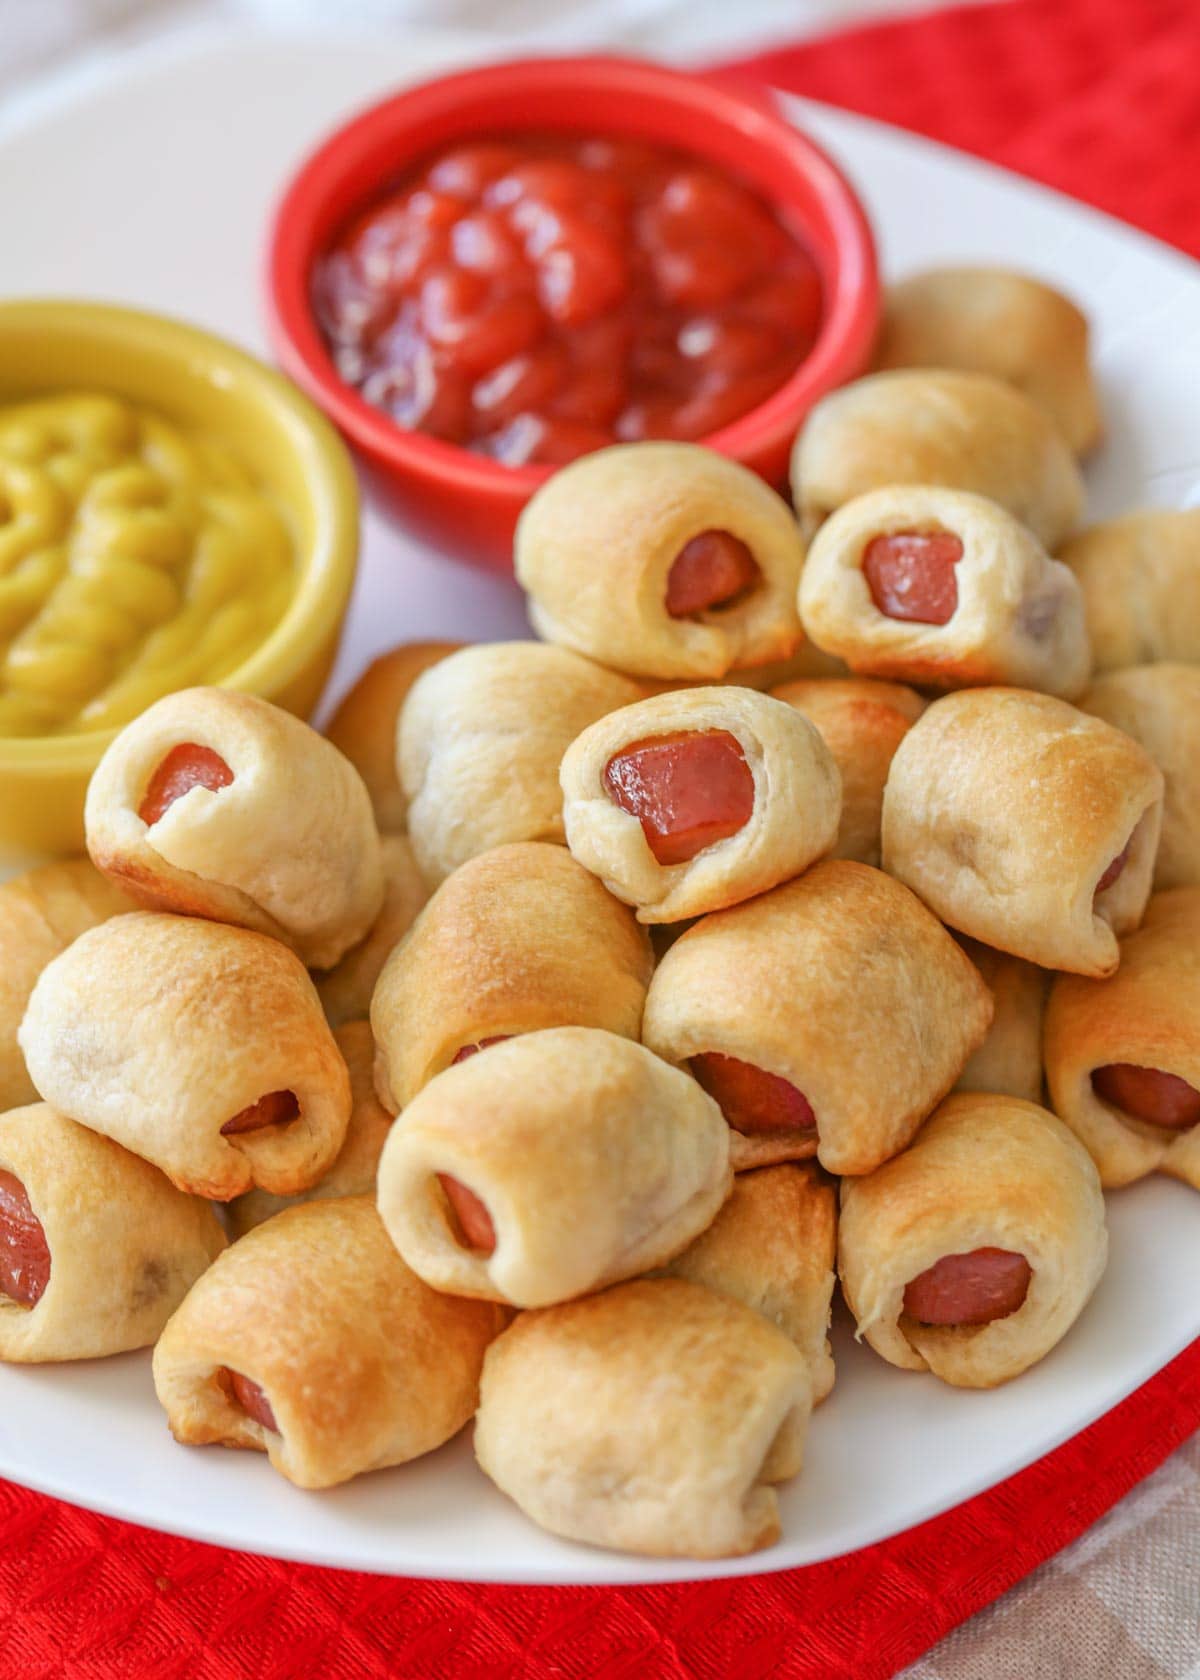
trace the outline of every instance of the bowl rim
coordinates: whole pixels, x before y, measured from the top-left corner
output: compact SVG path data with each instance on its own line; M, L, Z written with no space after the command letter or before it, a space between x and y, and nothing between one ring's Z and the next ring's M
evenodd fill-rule
M352 113L303 157L282 190L269 224L263 267L267 325L274 352L285 372L321 406L343 433L376 464L436 483L442 491L522 502L557 469L552 465L510 467L460 447L399 426L339 376L316 322L309 289L317 226L352 166L370 157L373 138L403 106L414 122L500 90L511 95L514 83L535 92L573 76L608 90L665 97L703 118L703 125L732 127L790 162L822 204L836 255L836 284L828 294L821 330L811 353L776 391L734 422L695 441L741 462L789 441L811 400L864 368L879 320L880 290L875 244L866 212L848 177L821 146L787 120L768 93L734 84L727 75L697 75L631 56L586 55L508 59L438 76L398 90ZM698 156L706 155L702 139L693 146ZM377 190L388 177L382 170L376 176Z
M130 345L135 354L144 351L176 361L181 377L193 383L240 384L256 408L274 415L281 444L297 457L311 499L314 533L306 544L292 532L298 569L296 589L281 619L242 665L229 672L217 686L270 695L292 682L321 649L345 612L356 575L359 545L359 500L357 476L344 441L316 404L278 372L246 350L212 332L175 317L134 307L63 296L0 299L0 330L11 327L48 336L69 332L112 345ZM0 771L70 773L93 764L125 725L105 729L34 736L0 736ZM169 399L162 408L170 415Z

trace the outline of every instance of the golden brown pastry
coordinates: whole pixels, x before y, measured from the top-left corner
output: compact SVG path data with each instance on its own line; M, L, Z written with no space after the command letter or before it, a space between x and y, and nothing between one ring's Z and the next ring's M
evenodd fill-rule
M123 729L106 750L90 782L84 813L88 848L94 862L148 908L201 916L267 933L292 947L309 967L329 967L367 934L383 903L379 838L366 789L355 768L333 746L300 720L256 696L219 688L193 688L164 696Z
M960 1093L949 1097L926 1123L911 1148L865 1178L843 1181L839 1235L839 1269L845 1297L857 1321L858 1331L887 1362L906 1369L931 1372L954 1387L989 1388L1009 1380L1040 1360L1062 1339L1087 1303L1103 1272L1108 1252L1104 1202L1095 1167L1070 1130L1045 1109L1008 1096Z
M1058 699L1008 688L961 691L936 701L906 735L895 754L884 795L882 837L883 867L911 887L945 923L993 947L1047 967L1094 975L1110 974L1118 962L1117 938L1138 925L1149 894L1162 814L1163 778L1148 754L1129 737Z
M0 884L0 1112L35 1101L38 1093L28 1074L16 1034L36 979L44 967L81 933L114 915L136 908L132 899L98 872L87 858L72 858L45 864Z
M1141 744L1163 773L1165 786L1161 837L1155 863L1154 887L1157 892L1179 886L1200 884L1200 667L1171 663L1126 668L1100 677L1079 700L1081 709L1108 722Z
M225 1202L257 1185L278 1194L291 1195L318 1182L335 1160L344 1140L350 1109L349 1077L307 973L292 951L259 933L198 919L139 912L114 918L83 935L48 965L35 985L20 1032L20 1042L37 1089L60 1111L155 1164L182 1190Z
M1098 440L1103 426L1099 398L1089 361L1089 329L1086 317L1067 296L1031 276L1003 269L962 267L926 270L887 288L881 340L876 359L879 368L954 368L991 375L1021 390L1052 417L1075 454L1086 454Z
M620 445L591 453L555 473L535 494L518 522L515 545L515 575L528 594L530 620L539 635L621 671L654 678L719 678L731 670L789 658L803 640L794 602L804 550L787 504L751 470L696 444L659 441Z
M1127 1184L1157 1170L1200 1189L1200 887L1183 887L1151 898L1142 926L1122 940L1120 967L1112 977L1101 981L1060 974L1051 990L1045 1025L1046 1068L1052 1104L1090 1151L1106 1188Z
M435 1074L496 1041L541 1028L571 1025L601 1028L636 1040L640 1035L642 1008L654 961L647 936L629 909L617 902L564 848L536 841L495 848L463 865L444 881L383 969L372 1003L372 1026L378 1044L377 1081L381 1102L398 1113Z
M842 782L842 808L838 837L830 856L851 859L877 866L880 860L880 826L883 792L892 758L901 739L925 708L926 702L910 687L866 679L846 679L794 681L772 689L772 696L795 708L818 728L837 765Z
M367 788L381 834L404 832L408 806L396 770L396 735L399 712L414 682L423 671L463 646L456 642L429 641L402 644L375 658L343 698L323 733L356 768Z
M637 685L567 650L532 642L471 645L435 665L419 678L401 709L397 748L400 779L409 801L409 831L417 861L431 887L468 859L501 844L523 840L564 840L558 773L563 753L578 734L600 718L640 697Z
M487 1303L460 1300L432 1291L409 1270L387 1237L370 1197L316 1201L287 1209L243 1237L208 1270L167 1324L153 1355L154 1384L174 1437L185 1444L217 1444L266 1452L273 1467L301 1488L326 1488L375 1469L401 1464L433 1450L457 1433L475 1409L484 1350L505 1322L502 1311Z
M389 1136L379 1167L378 1206L392 1239L413 1269L435 1288L524 1307L543 1306L604 1287L668 1262L709 1225L730 1191L728 1130L715 1103L692 1080L628 1039L597 1029L570 1027L529 1033L498 1044L440 1074L415 1097Z
M772 892L704 919L676 942L659 963L647 996L642 1040L664 1060L689 1068L719 1103L731 1129L731 1158L736 1169L815 1155L831 1173L867 1173L905 1146L984 1037L993 1009L986 986L959 947L912 893L878 871L850 861L828 861Z
M333 1036L350 1076L351 1104L349 1120L342 1148L324 1176L308 1189L285 1197L259 1189L251 1190L233 1200L227 1207L226 1222L231 1234L238 1238L286 1207L301 1202L374 1193L380 1154L394 1118L380 1103L374 1089L375 1046L369 1023L360 1019L335 1028Z
M837 1194L835 1186L812 1162L779 1164L736 1175L731 1195L710 1227L665 1268L666 1272L728 1295L757 1310L791 1338L806 1358L812 1380L814 1406L826 1397L834 1385L835 1371L828 1337L836 1260Z
M812 409L795 442L791 471L793 497L804 531L810 536L823 519L856 496L892 485L926 485L971 492L1001 504L1052 552L1076 525L1085 497L1079 469L1058 430L1046 413L1009 385L985 375L953 370L894 370L868 376L829 394Z
M584 731L565 753L560 771L567 842L573 854L620 899L636 906L640 922L674 922L736 903L799 873L835 844L842 805L838 766L816 728L792 708L749 689L711 687L665 693L621 709Z
M1092 666L1081 592L1071 569L1048 556L1035 537L997 503L964 491L908 484L871 491L842 505L822 525L812 542L802 579L799 605L807 632L819 646L845 659L854 672L945 689L1006 682L1073 698L1083 689Z
M1050 975L1042 968L962 936L959 942L989 988L994 1004L992 1023L984 1040L969 1058L956 1083L957 1090L1009 1095L1040 1104L1043 1087L1042 1025Z
M781 1532L774 1485L799 1472L811 1401L809 1371L793 1342L758 1313L730 1298L676 1278L630 1282L592 1298L521 1315L487 1350L475 1434L475 1453L484 1471L536 1524L567 1538L645 1555L707 1558L740 1555L771 1544Z
M1200 507L1186 510L1144 510L1085 529L1059 550L1059 556L1075 573L1082 590L1096 673L1165 660L1200 664Z
M0 1361L28 1363L101 1357L152 1344L186 1292L226 1244L210 1205L180 1192L153 1166L41 1103L0 1114Z
M331 1026L367 1017L375 985L386 961L429 898L429 890L418 867L407 835L387 834L381 840L381 857L384 879L384 899L379 915L364 940L347 952L335 967L314 977L321 1002Z

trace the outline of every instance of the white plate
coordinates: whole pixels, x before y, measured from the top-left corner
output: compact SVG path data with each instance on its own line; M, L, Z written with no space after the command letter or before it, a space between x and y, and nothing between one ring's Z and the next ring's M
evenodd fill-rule
M994 1393L957 1393L929 1377L896 1372L837 1327L838 1387L812 1423L807 1469L782 1495L784 1539L769 1552L722 1564L638 1560L560 1542L529 1525L474 1467L466 1438L419 1463L319 1495L297 1492L254 1456L173 1445L154 1398L147 1354L65 1368L0 1368L0 1474L92 1508L246 1550L395 1574L531 1582L643 1582L761 1572L825 1559L906 1529L1015 1472L1109 1409L1200 1334L1200 1201L1185 1186L1158 1178L1111 1197L1112 1263L1093 1303L1065 1342L1034 1371ZM0 130L0 224L5 228L3 284L8 293L90 294L173 311L262 349L256 278L264 218L274 191L303 150L348 109L392 86L462 62L479 46L444 37L385 42L212 42L184 56L155 54L11 117ZM1196 411L1200 340L1200 271L1184 259L1096 214L994 169L866 121L796 102L796 114L843 159L868 198L891 272L950 257L1030 266L1077 293L1094 317L1110 427L1110 442L1090 473L1093 511L1105 514L1139 502L1176 503L1197 495ZM334 687L343 687L377 649L412 636L502 637L525 633L521 603L509 585L426 556L371 516L362 571Z

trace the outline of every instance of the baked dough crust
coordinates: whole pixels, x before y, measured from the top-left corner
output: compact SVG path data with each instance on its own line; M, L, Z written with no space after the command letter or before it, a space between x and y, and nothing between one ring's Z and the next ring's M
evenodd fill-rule
M97 866L127 889L146 908L206 917L263 932L291 946L309 967L329 967L368 933L380 910L384 892L378 835L367 791L355 768L328 742L296 717L254 696L220 688L192 688L165 696L125 727L106 750L89 784L84 814L88 849ZM150 828L137 813L154 770L174 747L192 742L217 752L234 773L234 781L216 792L198 785L176 800Z
M1154 891L1200 883L1200 667L1174 663L1161 663L1113 671L1098 679L1078 701L1081 709L1110 723L1141 744L1163 773L1165 785L1162 827L1154 874Z
M1075 454L1087 454L1099 440L1103 425L1099 396L1089 363L1089 330L1087 318L1068 297L1030 276L1002 269L961 267L926 270L887 288L881 341L875 361L880 368L955 368L990 375L1016 387L1052 417Z
M959 1090L1007 1095L1040 1104L1043 1094L1042 1026L1050 975L1043 969L961 935L959 943L982 976L993 997L994 1013L987 1036L965 1065L954 1087Z
M96 870L88 858L71 858L45 864L0 884L0 1113L36 1101L38 1093L27 1070L16 1036L36 979L47 964L82 933L110 917L136 908L134 901Z
M390 1134L379 1167L378 1200L384 1223L406 1261L434 1288L524 1307L544 1306L595 1290L668 1262L710 1224L731 1190L728 1131L717 1106L692 1080L632 1041L598 1029L567 1027L526 1034L497 1045L441 1073L416 1096ZM450 1174L482 1200L494 1224L497 1245L490 1257L462 1245L437 1175Z
M536 493L518 521L515 544L515 575L529 596L529 617L538 634L616 669L645 677L714 679L735 668L788 659L803 640L794 597L805 552L787 503L749 469L695 443L645 442L597 450L555 473ZM729 606L680 618L669 616L665 602L668 572L675 558L692 538L714 528L742 540L758 564L762 581Z
M396 771L396 731L400 709L411 687L422 672L464 645L457 642L432 641L401 644L374 659L341 701L323 733L357 769L368 790L380 833L403 833L407 819L407 803Z
M84 934L44 969L32 993L19 1038L40 1093L62 1112L155 1164L182 1190L223 1202L256 1186L289 1195L319 1182L343 1144L350 1111L350 1078L320 1009L315 989L298 958L282 944L248 930L192 918L137 912L115 917ZM267 1093L292 1090L301 1113L289 1124L222 1137L220 1127Z
M814 1154L830 1173L867 1173L908 1144L921 1122L948 1090L987 1030L993 1008L987 988L959 947L912 893L878 871L849 861L828 861L773 892L704 919L676 942L659 963L647 997L642 1034L647 1047L677 1066L706 1050L732 1056L788 1080L805 1095L817 1120L817 1133L730 1134L734 1170Z
M753 690L714 686L661 694L614 712L583 732L562 757L561 780L566 838L573 855L619 899L636 907L639 922L673 922L724 907L760 893L806 868L835 844L842 805L839 771L818 730L795 710ZM756 784L752 816L738 832L705 848L690 861L664 866L654 859L639 819L615 804L602 780L607 763L625 747L664 734L726 731L737 739Z
M403 1463L433 1450L457 1433L474 1411L485 1348L506 1321L502 1311L487 1303L458 1300L431 1290L414 1275L393 1248L369 1197L316 1201L287 1209L232 1246L194 1287L165 1328L153 1355L154 1384L174 1437L185 1444L217 1444L266 1452L273 1468L302 1488L328 1488L368 1471ZM262 1388L279 1428L271 1431L244 1411L221 1376L232 1370Z
M1005 683L1074 698L1086 684L1092 666L1081 591L1071 569L1048 556L1033 534L996 503L966 491L907 484L871 491L842 505L824 523L812 541L801 582L800 611L808 634L821 647L845 659L854 672L943 689ZM951 533L962 543L962 557L953 568L959 596L954 613L945 625L893 619L877 609L862 569L866 548L874 538L913 531Z
M302 1202L375 1193L379 1158L394 1118L381 1104L374 1089L375 1043L367 1020L343 1023L332 1034L349 1073L351 1093L350 1117L341 1150L325 1175L313 1186L292 1196L280 1196L258 1188L247 1192L227 1205L226 1226L236 1239L287 1207Z
M1082 589L1096 675L1134 665L1164 661L1200 663L1200 507L1186 510L1142 510L1092 527L1079 534L1059 550L1059 557L1074 570Z
M1011 1379L1047 1355L1075 1322L1100 1280L1108 1254L1104 1201L1096 1171L1084 1148L1061 1121L1037 1105L998 1095L956 1093L931 1116L910 1149L865 1178L843 1181L838 1262L843 1292L862 1336L888 1362L904 1369L931 1372L953 1386L988 1389ZM945 1255L971 1252L985 1246L1023 1253L1033 1271L1024 1305L1007 1316L979 1326L924 1326L903 1315L904 1287Z
M901 742L892 763L883 803L882 850L884 868L908 884L943 921L980 941L1046 967L1093 975L1112 973L1118 962L1117 938L1138 925L1148 899L1161 822L1163 777L1147 753L1127 736L1056 698L1008 688L958 691L935 702ZM1097 897L1096 884L1133 836L1128 859L1119 877Z
M892 759L901 739L928 703L910 687L863 678L796 681L771 689L772 696L795 708L819 730L838 767L842 784L842 808L838 837L830 856L855 860L877 867L880 861L880 831L883 791Z
M332 1026L367 1017L377 981L386 961L428 900L429 892L406 835L388 834L381 839L381 858L384 880L384 899L378 917L364 940L347 952L335 967L313 977L327 1018Z
M855 497L889 485L937 485L978 494L1002 505L1053 552L1078 521L1084 502L1084 486L1077 466L1059 431L1043 410L1010 386L986 375L952 370L901 370L872 374L826 396L810 413L794 445L791 473L793 496L805 532L810 536L825 517Z
M467 1045L544 1028L572 1025L600 1028L635 1040L640 1037L642 1010L654 962L648 936L629 911L561 846L527 842L496 848L468 862L443 882L404 940L394 950L379 979L371 1009L373 1030L379 1046L377 1080L381 1102L397 1113Z
M179 1191L156 1169L109 1140L62 1116L47 1104L39 1103L0 1114L0 1168L20 1180L44 1232L51 1257L50 1277L38 1302L30 1309L0 1294L0 1362L32 1363L102 1357L152 1344L187 1291L226 1245L212 1207Z
M1160 1170L1200 1190L1200 1125L1177 1133L1125 1116L1095 1095L1090 1078L1097 1066L1126 1063L1174 1074L1200 1090L1200 887L1184 887L1152 897L1141 927L1121 941L1121 964L1115 975L1102 981L1059 975L1051 990L1045 1025L1046 1070L1053 1106L1087 1146L1106 1188L1118 1187Z
M740 1555L773 1543L781 1532L774 1484L799 1472L810 1405L809 1377L804 1360L792 1342L758 1313L728 1297L678 1279L642 1279L581 1301L524 1314L487 1350L475 1434L475 1452L482 1469L535 1523L566 1538L651 1556L719 1557Z
M806 1358L812 1381L813 1405L819 1404L834 1387L835 1368L828 1336L836 1262L837 1190L814 1163L783 1163L736 1175L732 1193L710 1227L666 1267L666 1272L735 1298L758 1311L790 1337Z
M527 641L468 646L429 669L417 680L401 710L397 746L399 776L409 801L409 830L417 862L431 888L467 860L496 846L522 840L564 841L558 773L563 754L578 734L600 718L640 697L638 685L565 649Z

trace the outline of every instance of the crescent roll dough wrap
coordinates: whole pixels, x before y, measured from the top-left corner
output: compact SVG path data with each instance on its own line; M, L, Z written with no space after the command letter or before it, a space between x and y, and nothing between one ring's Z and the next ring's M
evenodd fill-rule
M607 713L640 697L638 685L564 649L526 641L468 646L426 671L415 683L400 713L397 750L400 779L409 802L409 831L417 861L431 887L469 859L500 844L526 840L562 841L564 832L558 774L563 753L578 734Z
M123 729L105 752L89 784L85 810L87 845L94 862L149 908L196 915L265 932L291 946L308 966L327 968L367 934L381 907L384 892L379 840L366 788L354 767L329 743L297 718L257 697L219 688L194 688L165 696Z
M403 644L375 658L344 697L323 733L358 770L370 796L377 824L382 834L404 832L407 816L407 802L398 779L396 764L396 732L400 709L410 689L422 672L461 647L461 643L432 641Z
M880 827L883 793L892 759L902 737L925 709L926 703L912 688L866 679L847 679L794 681L772 689L772 696L795 708L819 730L840 772L842 788L842 808L838 837L830 856L852 859L878 867L880 860Z
M0 885L0 1112L35 1101L38 1093L28 1074L17 1039L18 1028L37 978L46 965L79 935L112 916L135 908L134 901L97 871L87 858L60 860L35 868Z
M389 1136L379 1167L378 1207L393 1240L409 1264L436 1289L528 1307L552 1304L664 1265L708 1226L729 1193L728 1130L716 1105L694 1081L627 1039L595 1029L571 1027L524 1034L450 1068L423 1088Z
M804 1359L789 1339L750 1307L682 1279L628 1282L599 1296L523 1315L487 1350L475 1434L475 1453L484 1471L536 1524L571 1539L652 1556L718 1557L739 1555L771 1544L781 1532L774 1486L799 1472L810 1406L810 1385Z
M1110 723L1141 744L1163 773L1165 786L1161 837L1155 864L1154 887L1158 892L1179 886L1200 884L1200 667L1170 663L1134 667L1106 674L1091 686L1079 701L1081 709Z
M1006 683L1072 697L1081 691L1092 667L1081 592L1071 569L1048 556L1035 537L1000 505L965 491L903 484L870 492L840 506L823 524L812 542L801 583L800 608L807 632L820 647L845 659L854 672L944 688Z
M959 942L989 988L995 1005L992 1023L982 1044L971 1054L956 1083L956 1089L1009 1095L1039 1104L1043 1087L1042 1024L1050 976L1041 968L963 937Z
M931 1116L910 1149L865 1178L844 1181L839 1229L839 1268L844 1294L862 1335L888 1363L910 1370L929 1371L953 1386L987 1389L1013 1378L1045 1356L1066 1334L1091 1296L1105 1268L1107 1245L1104 1204L1097 1173L1087 1153L1063 1123L1041 1107L1011 1097L962 1093L952 1096ZM911 1309L927 1313L935 1322L923 1322Z
M1059 550L1059 557L1072 568L1081 586L1096 673L1162 661L1200 663L1200 507L1186 510L1150 510L1133 513L1086 529Z
M1021 390L1053 418L1075 454L1087 453L1101 436L1102 420L1099 399L1089 362L1089 329L1086 317L1067 297L1031 276L998 269L962 267L928 270L887 288L881 343L876 360L880 368L955 368L991 375Z
M826 1397L834 1385L835 1370L828 1337L836 1259L837 1191L813 1163L785 1163L735 1175L732 1193L710 1227L666 1267L668 1273L733 1297L756 1310L786 1333L805 1356L812 1381L814 1406Z
M636 1040L640 1035L642 1008L653 965L649 939L632 914L561 846L531 842L499 847L463 865L440 886L381 974L372 1005L373 1028L379 1047L377 1076L381 1100L398 1113L430 1079L480 1046L542 1028L571 1025L601 1028Z
M894 370L869 376L832 392L813 408L797 438L791 464L792 495L804 530L811 534L825 517L859 495L888 486L925 485L972 492L1002 505L1052 552L1078 522L1085 494L1079 470L1058 429L1043 410L1009 385L985 375L955 370Z
M42 1095L60 1111L157 1165L181 1189L224 1202L256 1185L278 1194L290 1195L318 1182L341 1150L350 1111L349 1074L325 1022L312 982L294 953L262 935L204 920L140 912L114 918L80 937L44 970L31 997L19 1036L31 1074Z
M856 863L836 860L743 905L705 918L676 941L659 963L647 997L642 1033L646 1046L671 1063L688 1066L716 1097L730 1123L734 1170L814 1154L831 1173L865 1174L905 1146L984 1037L993 1010L987 988L963 952L913 894L880 872Z
M1142 927L1122 940L1120 968L1105 981L1060 975L1051 989L1045 1024L1046 1071L1053 1106L1086 1145L1106 1187L1118 1187L1160 1170L1200 1190L1200 938L1200 887L1160 893L1150 900Z
M354 1197L293 1206L251 1232L227 1251L193 1288L162 1333L153 1358L154 1384L174 1437L185 1444L217 1444L266 1452L273 1468L302 1488L326 1488L375 1469L401 1464L433 1450L457 1433L475 1410L484 1351L505 1320L502 1311L487 1303L458 1300L431 1290L414 1275L395 1251L369 1197Z
M334 968L314 977L319 996L330 1024L336 1026L347 1021L364 1019L368 1015L375 986L386 961L428 899L429 893L406 835L388 834L381 841L381 858L385 883L384 900L378 916L364 940L347 952Z
M788 505L751 470L697 444L648 441L595 451L557 472L537 491L518 522L515 549L516 577L528 594L530 618L538 634L622 671L655 678L718 678L737 667L787 659L803 640L794 600L804 551Z
M883 867L911 887L945 923L993 947L1048 967L1095 975L1111 973L1118 961L1117 938L1139 924L1149 894L1161 822L1164 778L1147 753L1129 737L1060 700L1012 688L963 691L936 701L903 739L893 760L882 807Z
M674 922L741 901L799 873L835 845L840 817L841 793L839 770L817 729L792 708L749 689L712 687L661 694L613 713L582 733L563 757L561 775L567 843L575 857L647 923Z
M334 1030L334 1038L350 1075L351 1109L343 1146L326 1174L313 1186L292 1196L279 1196L258 1188L241 1195L228 1205L225 1224L233 1235L239 1237L293 1203L374 1193L380 1155L394 1118L380 1103L373 1087L375 1044L368 1021L349 1022Z
M102 1357L151 1344L190 1287L226 1245L211 1206L178 1190L156 1169L109 1140L67 1119L43 1102L0 1115L0 1215L6 1271L18 1266L15 1285L31 1304L0 1292L0 1361L26 1363ZM30 1205L26 1220L13 1221L12 1180Z

